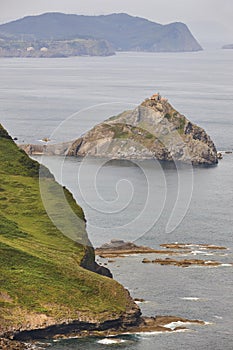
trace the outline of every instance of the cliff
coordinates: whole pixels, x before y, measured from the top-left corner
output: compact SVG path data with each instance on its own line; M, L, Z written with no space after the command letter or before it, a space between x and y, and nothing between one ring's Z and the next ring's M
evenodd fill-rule
M179 22L163 25L138 17L134 17L124 13L98 16L88 16L58 13L46 13L38 16L30 16L15 21L0 25L0 35L9 36L13 36L18 39L33 42L36 40L45 40L50 41L52 37L55 40L73 40L77 38L84 39L102 39L106 40L118 51L140 51L161 52L198 51L203 49L185 24Z
M20 339L31 338L44 335L51 336L57 333L67 333L71 330L77 333L81 330L86 329L107 328L113 326L117 328L126 325L135 325L140 317L140 310L123 287L114 280L103 275L111 276L109 270L98 266L95 261L94 251L87 236L83 211L77 204L68 190L59 185L49 171L28 157L25 153L17 147L4 128L0 125L0 207L1 211L0 220L0 337L12 337Z
M159 160L176 161L187 163L208 165L217 164L217 152L213 142L204 129L192 123L184 116L174 109L168 101L157 94L147 99L133 111L127 111L96 126L82 137L78 139L68 148L67 155L72 156L87 156L108 157L114 159L148 159L155 158Z

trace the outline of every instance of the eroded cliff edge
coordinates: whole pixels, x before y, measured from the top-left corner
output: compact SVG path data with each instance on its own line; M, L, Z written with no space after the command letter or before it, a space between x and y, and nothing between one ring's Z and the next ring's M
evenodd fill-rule
M120 284L107 276L112 277L107 269L98 266L95 262L95 256L87 235L85 227L85 218L82 210L77 204L68 190L59 185L49 171L31 159L21 150L15 144L4 128L0 125L0 160L1 164L0 175L0 274L1 278L0 289L0 337L16 338L21 339L22 335L45 334L49 336L57 332L82 329L86 327L123 327L137 324L140 317L140 310L128 293ZM50 203L50 213L45 210L41 195L41 186L45 186L47 199ZM54 223L55 218L65 218L62 222L65 231L61 232ZM70 207L72 215L78 219L73 222L69 212L63 208Z

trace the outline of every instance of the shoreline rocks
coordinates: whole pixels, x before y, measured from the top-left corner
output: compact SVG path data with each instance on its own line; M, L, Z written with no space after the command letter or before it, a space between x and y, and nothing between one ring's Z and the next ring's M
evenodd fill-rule
M132 325L124 324L118 325L113 323L93 324L89 323L83 324L76 324L58 325L55 334L51 328L44 329L18 333L12 339L0 338L1 349L6 350L28 350L37 348L37 340L48 339L58 339L79 338L83 338L92 336L97 337L112 337L127 334L134 334L146 332L174 332L180 330L185 330L190 329L186 326L195 325L205 325L205 322L201 320L197 320L189 319L177 316L158 316L154 317L141 317Z
M198 266L202 266L202 267L206 266L211 267L221 266L222 264L221 262L210 260L208 261L200 259L188 259L178 260L167 258L165 259L158 259L152 260L144 259L143 258L142 263L151 263L163 265L171 265L181 267L189 267L194 265Z
M17 341L12 340L5 338L0 338L0 349L3 350L31 350L36 348L32 345L27 344Z
M205 254L209 255L209 251L213 255L213 252L227 250L226 247L208 244L177 243L164 243L159 245L165 250L159 250L143 246L138 246L131 242L125 242L122 240L116 240L114 239L109 243L104 244L100 247L95 249L96 255L102 258L116 258L123 257L127 255L143 254L147 254L170 255L174 255L179 257L183 255L187 255ZM224 265L223 263L215 260L195 259L184 259L158 258L152 260L144 257L142 261L143 264L149 264L151 263L163 265L171 265L181 267L189 267L194 265L204 267L215 267ZM233 263L229 263L228 266L233 266ZM193 250L191 249L200 249L200 251Z
M224 250L228 249L226 247L213 245L207 244L201 244L183 243L166 243L164 244L160 244L161 247L169 249L183 249L198 248L202 249L219 250Z
M95 254L103 258L113 258L122 256L126 255L139 254L146 254L155 253L160 254L173 255L180 254L180 252L163 250L159 250L151 248L144 246L138 246L131 242L126 242L122 240L118 240L114 239L109 242L105 244L100 247L95 249Z

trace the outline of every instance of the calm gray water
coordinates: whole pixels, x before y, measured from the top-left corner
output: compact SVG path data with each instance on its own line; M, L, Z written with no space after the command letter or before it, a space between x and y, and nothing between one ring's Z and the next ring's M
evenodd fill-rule
M1 122L21 142L37 142L45 136L51 137L53 142L73 139L98 122L127 108L131 108L156 91L168 97L175 108L206 129L219 149L231 150L233 146L232 136L233 132L233 51L220 51L178 54L161 54L123 53L113 57L100 58L40 59L31 60L5 59L0 60L1 80L0 109ZM84 210L88 223L87 229L92 242L97 246L113 238L120 238L153 247L169 242L206 243L227 246L229 250L208 256L196 251L192 256L218 260L226 264L233 261L232 225L233 173L233 157L230 153L224 157L217 167L192 169L186 166L176 167L168 163L160 164L155 161L131 162L88 160L49 157L37 158L51 169L58 181L69 188ZM203 327L191 327L192 331L180 333L126 336L120 338L126 341L119 345L100 344L96 338L82 340L72 339L59 342L51 342L51 349L57 350L74 349L101 349L116 348L129 349L220 350L233 348L233 298L232 267L226 266L215 268L183 268L141 264L143 256L131 256L108 264L117 280L130 290L132 296L146 299L146 303L140 304L144 315L176 315L203 320L212 323ZM199 298L193 301L182 298ZM168 230L169 217L172 221Z

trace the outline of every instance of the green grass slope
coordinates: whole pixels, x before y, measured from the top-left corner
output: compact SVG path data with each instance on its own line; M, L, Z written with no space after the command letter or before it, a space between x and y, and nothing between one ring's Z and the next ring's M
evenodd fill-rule
M82 209L78 206L69 192L56 183L48 170L44 169L44 183L48 191L52 188L62 190L73 212L83 225L77 226L77 241L75 242L62 234L49 218L41 200L39 181L39 164L28 157L23 151L19 150L2 126L0 126L0 277L0 314L1 334L7 331L38 328L54 324L73 320L102 321L119 318L126 310L130 309L133 303L122 286L115 281L79 267L87 248L82 242L88 243L88 239L85 229L85 221ZM63 204L58 201L57 208L57 216Z

